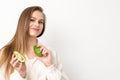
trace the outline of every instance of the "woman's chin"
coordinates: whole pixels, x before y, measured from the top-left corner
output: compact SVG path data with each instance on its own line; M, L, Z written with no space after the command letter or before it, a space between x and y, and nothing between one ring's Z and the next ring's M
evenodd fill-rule
M30 35L30 37L35 37L36 39L37 35Z
M30 34L30 37L36 37L40 34Z

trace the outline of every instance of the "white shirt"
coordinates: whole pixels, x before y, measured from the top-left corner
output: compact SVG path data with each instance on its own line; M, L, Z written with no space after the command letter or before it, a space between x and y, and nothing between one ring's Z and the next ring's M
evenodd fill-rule
M51 67L46 67L41 61L37 60L37 58L32 59L28 59L27 55L26 57L25 55L26 59L26 62L25 62L27 69L27 74L26 78L22 78L16 70L14 70L14 71L10 76L10 80L70 80L68 78L62 69L62 65L59 63L58 58L55 52L56 51L52 51L53 65L49 66ZM0 80L5 80L4 75L4 67L0 68Z

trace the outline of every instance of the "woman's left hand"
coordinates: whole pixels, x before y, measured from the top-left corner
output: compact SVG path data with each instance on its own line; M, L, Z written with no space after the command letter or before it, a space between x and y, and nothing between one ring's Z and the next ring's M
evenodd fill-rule
M44 46L40 46L40 52L42 52L43 56L42 57L38 57L37 55L37 59L44 63L45 66L48 67L51 65L52 65L52 51L51 51Z

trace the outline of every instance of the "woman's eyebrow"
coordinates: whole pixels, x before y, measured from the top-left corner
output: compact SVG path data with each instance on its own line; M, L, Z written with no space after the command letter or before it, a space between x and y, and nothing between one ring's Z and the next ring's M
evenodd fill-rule
M38 18L32 17L30 18L36 19ZM42 20L44 21L44 19L39 19Z
M31 18L36 19L35 17L31 17Z

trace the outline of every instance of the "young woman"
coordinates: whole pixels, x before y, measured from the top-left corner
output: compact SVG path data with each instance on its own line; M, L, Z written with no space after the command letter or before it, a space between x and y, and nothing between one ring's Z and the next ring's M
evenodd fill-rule
M49 49L45 46L39 43L37 39L38 38L44 33L45 27L45 19L46 21L45 15L42 8L39 6L32 6L27 8L22 12L22 13L19 19L16 32L14 36L7 45L5 45L2 49L1 47L0 54L0 80L68 80L67 76L65 74L63 70L62 72L62 67L58 60L57 56L55 52ZM14 50L18 51L23 54L26 60L25 62L19 62L18 60L13 53ZM39 45L40 47L40 52L42 52L43 56L41 57L37 57L39 56L35 55L33 47L35 46L33 45Z

